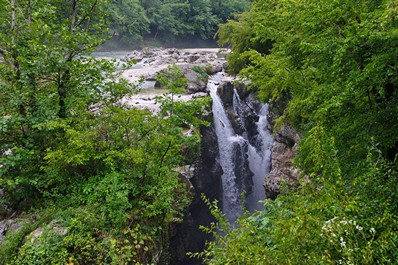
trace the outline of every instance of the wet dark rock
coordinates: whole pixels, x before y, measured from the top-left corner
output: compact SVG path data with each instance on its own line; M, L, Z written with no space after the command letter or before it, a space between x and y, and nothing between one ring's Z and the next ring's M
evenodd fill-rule
M217 137L213 127L206 127L202 126L200 130L202 137L201 154L193 176L189 179L194 189L194 197L184 216L183 222L174 226L170 232L170 246L171 264L176 265L197 265L202 264L200 260L188 258L186 252L199 252L203 250L205 246L205 242L211 240L211 236L199 229L199 226L208 226L215 220L207 206L201 198L202 194L211 200L217 199L221 197L222 188L221 181L221 177L223 173L222 169L217 160L218 152L218 148Z
M221 85L217 88L217 92L221 99L225 108L231 107L233 104L234 86L232 82L226 82L226 83L219 84Z
M231 125L235 133L236 134L241 135L245 132L245 128L243 123L239 116L238 116L231 108L226 110L228 117L231 123Z
M235 159L235 166L234 171L235 173L237 186L240 191L244 191L247 195L251 192L252 186L253 185L252 176L254 175L251 171L249 167L249 163L247 158L248 146L246 142L242 144L238 143L235 143L234 149L236 161Z
M247 98L251 95L252 91L248 90L246 85L242 83L239 83L235 85L235 89L236 89L238 94L241 99L241 100L245 100Z

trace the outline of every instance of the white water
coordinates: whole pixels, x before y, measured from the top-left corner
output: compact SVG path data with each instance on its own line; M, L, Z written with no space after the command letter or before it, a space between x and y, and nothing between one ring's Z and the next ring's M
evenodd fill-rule
M235 221L240 216L242 212L240 200L240 193L236 185L236 177L234 171L234 145L244 140L242 137L239 137L234 134L231 124L228 118L221 100L217 93L217 85L210 82L208 85L213 102L212 107L215 128L218 140L220 164L223 170L222 180L223 196L222 200L223 206L223 212L231 222Z
M273 138L266 128L267 124L268 105L264 105L258 114L260 118L256 124L258 133L255 140L255 146L249 143L248 139L248 135L246 131L241 136L235 134L227 115L222 102L217 92L217 86L213 83L209 83L209 88L213 103L213 112L215 128L218 140L220 164L224 172L222 176L223 198L222 197L223 207L223 212L231 223L235 221L242 213L241 192L238 188L236 182L236 178L234 170L236 165L235 151L236 146L240 144L241 150L246 144L248 148L247 154L250 171L254 174L252 178L253 182L252 191L246 198L246 205L249 211L263 210L264 206L258 202L265 199L265 192L263 186L264 177L269 173L270 167L271 154L270 150ZM245 101L243 103L235 90L233 101L234 111L240 118L244 125L245 119L243 112Z
M257 123L257 129L259 133L259 147L257 150L253 145L249 145L248 155L249 163L250 170L254 173L253 179L253 183L252 192L247 198L247 204L249 211L253 212L255 210L264 210L264 205L258 202L265 199L265 194L263 184L265 176L269 174L270 170L271 160L271 148L273 140L271 133L267 129L268 122L267 120L268 106L266 103L261 109L259 113L259 120Z

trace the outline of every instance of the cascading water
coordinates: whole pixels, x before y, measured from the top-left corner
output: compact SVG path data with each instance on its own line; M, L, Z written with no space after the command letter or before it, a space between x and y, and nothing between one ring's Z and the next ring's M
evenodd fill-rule
M259 116L259 121L257 122L258 138L258 149L251 145L249 145L248 157L250 170L254 173L253 180L253 186L252 193L248 195L247 200L247 204L249 211L260 210L264 209L263 205L258 202L265 199L265 195L263 186L264 178L270 171L271 159L271 149L273 138L267 128L268 122L267 118L268 108L267 104L260 109Z
M219 162L223 170L222 180L223 196L222 200L223 206L223 212L231 222L237 219L242 214L240 199L240 192L236 184L236 178L234 170L235 166L234 149L237 144L241 144L244 139L241 137L235 135L230 122L224 108L221 100L217 93L217 86L213 83L209 83L210 94L213 101L212 108L214 119L214 124L218 140L219 150Z
M240 135L236 134L230 121L221 99L217 92L217 85L210 81L209 86L210 94L213 101L213 112L214 124L218 140L219 150L219 162L223 170L222 180L223 194L222 200L223 208L223 212L231 223L235 221L240 216L242 212L241 194L245 191L242 186L238 184L238 180L248 175L242 176L237 175L243 170L235 170L244 167L245 161L248 163L248 168L251 172L252 180L248 182L252 183L251 191L246 198L246 206L249 211L262 210L263 208L259 201L265 199L265 193L263 187L263 183L265 176L269 173L271 156L270 148L273 140L272 136L267 129L267 118L268 106L264 105L256 115L258 115L258 120L255 124L256 135L251 135L246 128L246 118L245 113L249 112L255 112L254 108L247 103L241 100L236 90L234 91L233 100L233 112L239 119L245 129ZM238 154L244 157L237 157ZM247 150L243 154L242 150Z

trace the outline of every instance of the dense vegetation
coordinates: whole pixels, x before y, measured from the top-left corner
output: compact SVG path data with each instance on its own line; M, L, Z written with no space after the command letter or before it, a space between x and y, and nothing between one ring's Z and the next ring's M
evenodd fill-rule
M217 30L217 25L225 22L232 17L236 13L240 13L247 9L248 5L248 1L244 0L124 0L120 1L112 0L110 8L110 20L112 33L120 40L124 41L133 40L137 41L141 40L145 37L152 39L160 39L163 41L169 41L178 37L197 36L203 39L207 39L212 38Z
M18 232L8 233L0 249L0 264L149 264L167 258L167 230L170 223L178 220L188 200L185 185L180 179L177 168L195 159L200 139L197 132L185 136L183 132L189 127L197 128L203 122L197 118L207 103L205 99L193 101L184 104L173 101L173 95L182 92L186 81L180 78L181 74L179 68L170 68L166 78L159 81L171 91L158 99L162 109L158 116L147 111L129 108L119 102L123 97L136 91L136 87L116 77L115 64L108 61L82 57L103 41L102 37L108 32L104 19L108 5L107 1L98 0L48 1L28 1L0 0L0 52L2 56L0 66L0 155L1 219L6 218L13 213L22 218Z
M220 27L219 34L222 44L231 44L233 51L229 59L230 70L251 81L251 87L258 90L259 96L265 100L271 100L275 106L283 106L277 127L284 123L292 124L302 136L295 162L303 174L299 188L286 187L275 201L266 201L266 211L241 218L237 229L232 230L221 220L221 231L215 228L216 241L209 244L207 250L199 255L205 258L207 264L398 264L398 176L397 172L398 130L398 11L396 0L353 1L273 0L258 0L253 2L250 11L243 13L237 21L230 21ZM213 210L217 213L217 207L213 205Z
M161 113L155 116L146 111L129 108L119 102L124 96L137 91L136 87L118 78L115 66L112 62L82 57L103 42L103 37L109 34L107 17L115 34L123 38L139 39L146 36L165 39L179 36L196 35L207 38L213 35L217 24L230 18L233 13L245 9L246 1L173 0L111 1L100 0L36 1L0 0L0 142L0 217L5 218L16 211L22 218L21 227L16 233L8 233L0 251L0 264L139 264L162 263L166 258L167 230L170 223L178 220L188 200L184 185L180 180L177 168L195 159L200 139L198 133L184 135L183 130L205 124L199 118L207 99L182 104L174 101L174 95L181 92L186 80L180 78L180 69L173 68L159 80L170 92L159 98ZM302 135L295 163L303 174L298 188L285 187L275 201L266 201L266 211L243 216L234 230L224 219L215 204L208 204L221 222L210 229L216 239L200 256L209 264L398 264L398 174L397 170L398 136L398 12L396 0L350 1L322 0L255 0L247 12L221 26L218 33L222 44L230 44L233 52L229 57L229 70L251 80L250 85L264 101L270 100L281 112L275 127L290 123Z

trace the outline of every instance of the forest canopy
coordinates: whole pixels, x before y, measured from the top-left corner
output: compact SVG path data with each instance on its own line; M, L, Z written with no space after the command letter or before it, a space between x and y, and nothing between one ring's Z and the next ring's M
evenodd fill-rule
M202 39L206 39L213 38L218 28L218 24L226 22L228 19L232 19L235 14L247 10L249 3L245 0L142 0L112 0L110 6L110 25L111 33L117 39L121 41L139 41L145 38L164 41L169 41L179 37L184 37L195 36Z

